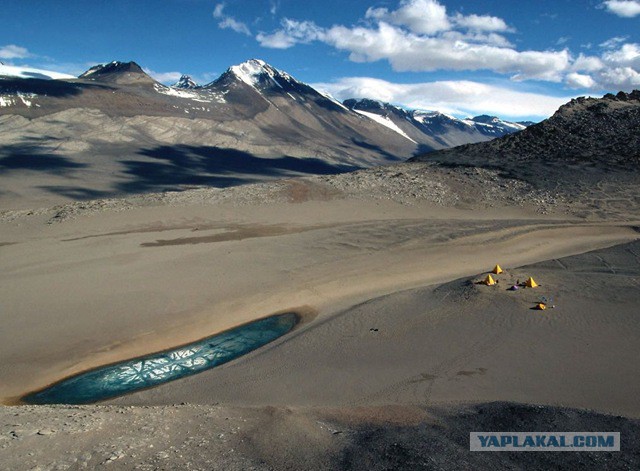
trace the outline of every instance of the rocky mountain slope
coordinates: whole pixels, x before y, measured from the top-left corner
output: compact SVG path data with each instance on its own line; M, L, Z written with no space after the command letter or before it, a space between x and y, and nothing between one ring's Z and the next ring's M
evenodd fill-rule
M418 167L411 167L410 173L450 170L467 174L489 171L499 177L488 190L492 191L498 200L507 190L511 181L523 184L542 194L553 195L554 200L563 200L576 207L582 204L584 215L594 213L603 218L607 212L623 211L635 197L628 197L630 191L637 187L640 158L640 92L636 90L630 93L607 94L602 98L577 98L562 106L552 117L521 132L487 142L461 146L429 153L410 159ZM602 210L602 203L605 199L614 202ZM530 204L537 204L534 198Z
M483 167L501 167L511 163L522 165L545 163L557 163L580 166L602 164L610 168L631 169L636 170L640 161L640 91L636 90L630 93L607 94L601 99L580 97L571 101L559 108L553 116L516 134L508 135L490 142L460 146L456 148L429 153L410 159L414 161L443 162L453 164L470 164Z

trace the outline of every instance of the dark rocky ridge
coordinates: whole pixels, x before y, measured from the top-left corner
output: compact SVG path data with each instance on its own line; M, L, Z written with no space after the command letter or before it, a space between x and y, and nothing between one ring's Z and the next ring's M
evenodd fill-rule
M602 164L610 168L630 169L635 170L640 162L640 91L636 90L630 93L607 94L601 99L581 97L561 106L553 116L518 133L502 137L491 142L459 146L451 149L433 152L409 160L414 161L447 163L453 165L470 165L483 167L502 168L514 164L529 164L552 163L595 165Z
M94 66L78 77L81 79L107 83L111 83L123 85L142 84L154 84L155 80L145 73L141 67L136 62L124 62L114 61L107 64Z
M525 130L489 142L460 146L450 149L428 153L408 160L423 166L424 172L436 172L449 170L468 172L491 171L499 178L494 189L498 195L504 193L506 182L520 182L537 192L548 195L555 201L563 201L575 208L568 211L585 218L593 212L603 218L610 211L625 211L625 207L636 199L631 195L638 184L640 156L640 91L610 95L599 98L578 98L564 105L550 118ZM601 208L603 199L613 201L606 210Z

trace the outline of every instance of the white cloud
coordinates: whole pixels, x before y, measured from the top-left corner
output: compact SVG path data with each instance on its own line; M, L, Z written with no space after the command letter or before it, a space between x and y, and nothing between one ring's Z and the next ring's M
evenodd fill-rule
M19 59L31 57L31 55L27 49L16 45L11 44L0 47L0 59Z
M465 33L457 31L442 32L441 38L453 42L461 41L478 44L483 44L502 47L513 48L513 44L503 36L495 33L477 32L467 32Z
M634 43L622 44L618 49L611 49L604 52L601 57L603 67L597 72L596 81L599 87L612 90L629 90L640 87L640 44Z
M466 16L458 13L455 17L455 24L461 27L466 28L472 31L495 32L509 32L511 30L504 20L498 17L483 15L477 15L473 14Z
M632 43L622 44L619 50L611 50L604 53L602 57L603 61L606 63L617 66L628 66L636 69L640 69L640 44Z
M443 31L448 31L451 27L449 19L446 12L446 7L442 5L435 0L402 0L398 9L394 11L390 11L386 8L369 8L366 13L365 17L387 22L399 26L405 26L415 33L431 35Z
M252 33L245 23L238 21L231 17L226 17L220 21L217 25L222 29L230 29L238 33L244 34L251 37Z
M347 77L332 82L311 84L316 88L327 92L340 100L365 97L393 103L416 109L436 110L460 116L488 113L511 119L530 117L546 118L555 112L557 108L569 100L572 96L556 97L533 93L515 91L509 88L470 81L442 81L412 84L401 84L368 77Z
M610 12L618 16L626 18L631 18L640 15L640 1L636 0L608 0L603 3L604 7Z
M218 23L218 27L222 29L230 29L238 33L244 34L251 37L252 33L246 24L224 13L225 3L220 3L215 6L213 13L213 17L220 20Z
M606 66L599 57L593 56L585 56L584 54L580 54L574 61L572 65L572 70L576 71L589 72L594 72L602 69Z
M359 62L372 62L386 59L396 71L471 70L489 70L500 73L511 74L518 80L532 79L560 81L570 62L570 56L567 50L557 51L519 51L500 33L512 31L503 19L495 16L458 13L452 16L448 15L446 7L435 0L402 0L396 10L385 8L369 8L365 15L368 24L357 26L336 25L329 28L323 28L310 21L283 20L281 28L270 34L260 33L256 38L263 47L286 49L300 43L321 41L349 54L350 61Z
M619 46L619 44L626 42L629 38L628 36L617 36L609 39L603 42L599 45L602 48L607 49L611 49L615 48Z
M260 33L257 34L256 39L260 44L261 46L266 47L273 49L288 49L293 46L295 46L298 42L293 38L283 31L281 30L270 34Z
M269 48L278 49L287 49L297 44L297 41L292 37L282 30L278 30L271 34L266 34L261 32L257 34L256 39L260 44L261 46Z
M527 51L519 52L512 48L472 42L463 40L453 40L446 36L431 37L416 35L380 21L376 30L364 27L349 28L342 26L335 26L326 31L325 42L339 49L350 52L350 59L357 62L371 62L383 59L388 60L396 71L430 71L442 69L451 70L479 70L486 69L502 73L512 73L516 79L534 79L560 81L564 70L568 67L570 58L568 51Z
M503 19L497 16L459 13L449 14L445 6L437 0L401 0L396 9L381 7L367 9L364 18L354 26L340 24L325 28L311 21L282 20L280 28L270 33L261 32L256 38L262 46L283 49L316 41L320 41L348 54L349 59L354 62L388 61L394 70L419 72L440 70L457 71L471 71L486 70L505 75L516 81L535 80L565 83L568 87L595 90L617 90L635 87L640 69L640 46L628 42L629 36L613 37L600 44L600 54L574 56L568 48L552 50L520 50L506 38L506 34L514 31ZM567 42L568 38L559 38L557 47Z
M600 75L599 80L600 83L610 89L629 90L640 87L640 73L629 67L618 67L604 70Z
M573 62L571 68L572 72L567 75L566 81L569 86L576 88L618 90L628 90L639 87L640 83L640 44L634 43L620 44L625 38L614 38L604 44L606 49L599 57L580 54Z
M270 11L271 15L275 15L276 14L278 9L279 9L280 4L280 0L270 0Z
M162 83L171 84L175 83L179 80L183 73L174 71L168 72L157 72L147 68L143 68L144 72L149 75L157 81Z
M222 18L223 16L223 12L225 5L224 3L219 3L221 4L216 4L216 5L213 12L213 17L216 18Z
M259 33L256 38L260 44L265 47L280 49L286 49L300 43L305 44L317 40L323 40L326 32L312 21L298 21L286 18L281 21L282 28L271 34Z
M588 89L592 88L597 84L591 76L574 72L567 75L566 80L567 83L571 88Z

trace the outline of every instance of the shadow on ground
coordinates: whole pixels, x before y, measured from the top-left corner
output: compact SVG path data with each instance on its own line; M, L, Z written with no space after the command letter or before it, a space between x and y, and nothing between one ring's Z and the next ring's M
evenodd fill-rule
M65 157L51 153L43 146L33 141L23 144L5 145L0 148L0 171L4 172L24 170L43 172L59 175L72 172L75 170L86 167L87 165L75 162Z
M358 471L397 470L460 470L503 469L518 470L581 469L600 470L637 469L640 462L640 421L583 410L555 407L496 402L441 410L431 409L432 420L411 426L380 424L361 425L351 431L348 445L343 449L338 463L334 463L337 469ZM560 453L551 451L535 452L469 452L469 434L473 431L518 432L543 431L547 432L586 431L619 432L621 439L621 452L597 452L581 451Z
M400 162L406 159L402 158L383 150L382 148L378 146L356 138L352 138L351 141L356 145L365 149L371 150L386 158L390 162Z
M356 170L357 167L346 165L334 165L316 158L299 158L287 156L276 158L262 158L243 151L207 146L160 146L155 148L139 150L139 154L153 160L124 160L120 161L125 167L124 173L133 178L117 185L117 192L133 193L177 189L186 185L221 187L226 187L259 181L269 178L284 177L300 175L335 174Z
M81 200L124 196L149 192L178 191L190 187L210 187L223 188L281 178L310 175L329 175L353 171L359 168L351 165L335 164L316 158L302 158L287 156L272 158L258 157L244 151L207 146L160 146L149 148L124 147L111 149L107 155L80 155L68 156L54 151L60 139L52 136L44 136L40 138L29 138L20 143L0 146L0 175L15 178L11 173L25 172L56 176L55 183L36 186L41 190L75 200ZM94 177L86 172L100 172L99 162L110 161L119 165L120 169L108 173L103 172L105 179L101 188L96 188Z

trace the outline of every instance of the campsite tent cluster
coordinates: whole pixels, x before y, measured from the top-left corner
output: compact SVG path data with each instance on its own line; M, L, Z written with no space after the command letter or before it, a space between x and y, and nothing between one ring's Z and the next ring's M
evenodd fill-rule
M503 273L503 270L498 263L491 271L481 283L490 286L495 286L500 282L492 275L498 275ZM527 288L535 288L539 286L537 282L532 278L534 277L529 277L526 281L522 283L518 282L507 289L511 291L516 291L522 287ZM545 310L547 305L543 302L539 302L541 303L537 303L535 308L539 310Z

